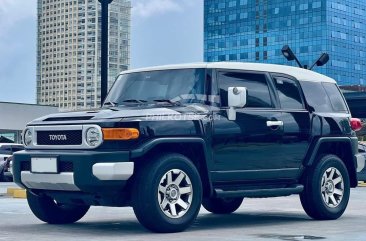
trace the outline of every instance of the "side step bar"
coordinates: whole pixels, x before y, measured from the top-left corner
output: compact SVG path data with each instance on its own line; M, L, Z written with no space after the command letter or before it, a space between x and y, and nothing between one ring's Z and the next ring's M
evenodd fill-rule
M299 185L293 185L289 187L283 188L262 189L242 190L228 190L216 189L214 190L216 197L224 198L229 197L243 197L258 198L271 197L284 196L288 196L293 194L297 194L301 193L304 189L303 185L297 184Z

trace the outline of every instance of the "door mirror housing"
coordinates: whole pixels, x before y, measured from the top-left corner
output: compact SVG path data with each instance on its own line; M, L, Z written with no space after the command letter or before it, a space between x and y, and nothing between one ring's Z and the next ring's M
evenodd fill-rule
M228 90L228 104L229 108L228 113L228 119L234 121L232 120L236 120L236 112L235 108L242 108L246 105L247 101L247 88L243 87L229 87Z

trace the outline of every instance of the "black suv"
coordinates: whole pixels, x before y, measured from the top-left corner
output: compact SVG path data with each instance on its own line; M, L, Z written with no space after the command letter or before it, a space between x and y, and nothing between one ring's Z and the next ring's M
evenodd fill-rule
M204 63L198 64L159 67L123 72L117 79L101 109L88 111L53 114L33 121L27 127L24 132L25 151L15 154L13 167L15 183L27 189L28 206L41 221L53 224L75 223L86 214L90 206L132 206L139 221L147 228L156 232L175 232L185 230L194 220L202 206L212 213L223 214L234 212L242 203L244 197L255 198L282 196L298 194L306 213L314 219L327 220L339 218L346 209L350 195L350 187L357 187L357 172L365 166L364 156L358 154L357 148L358 144L354 129L360 125L359 120L351 118L347 105L334 80L311 71L287 66L243 63Z

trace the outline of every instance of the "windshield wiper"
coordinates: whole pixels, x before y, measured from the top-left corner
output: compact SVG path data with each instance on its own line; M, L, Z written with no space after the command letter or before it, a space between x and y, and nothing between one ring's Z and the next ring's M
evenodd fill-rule
M182 106L182 104L178 101L172 101L168 99L157 99L153 101L156 101L154 102L163 103L167 103L178 106Z
M121 102L128 103L134 103L143 104L147 102L146 100L142 100L132 99L126 99L128 100L124 100Z
M103 105L103 106L110 107L110 106L113 107L117 106L119 104L117 102L107 101L109 102L105 102Z

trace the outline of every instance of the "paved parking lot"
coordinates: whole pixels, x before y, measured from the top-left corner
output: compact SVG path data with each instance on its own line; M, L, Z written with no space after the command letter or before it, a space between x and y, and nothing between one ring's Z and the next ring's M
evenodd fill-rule
M238 211L230 215L214 215L207 212L202 208L197 220L192 227L183 233L173 234L154 234L147 231L139 225L131 208L118 208L92 207L88 214L78 223L70 225L55 226L42 223L33 216L27 206L26 200L20 199L12 199L5 196L0 196L0 213L1 225L0 240L21 240L34 241L51 240L55 241L62 240L73 240L84 241L99 240L103 241L114 240L179 240L183 241L206 240L323 240L366 240L366 188L359 188L352 191L350 204L345 214L341 219L334 221L314 221L308 218L304 212L297 196L266 199L246 199ZM8 184L0 183L0 193L4 192Z

